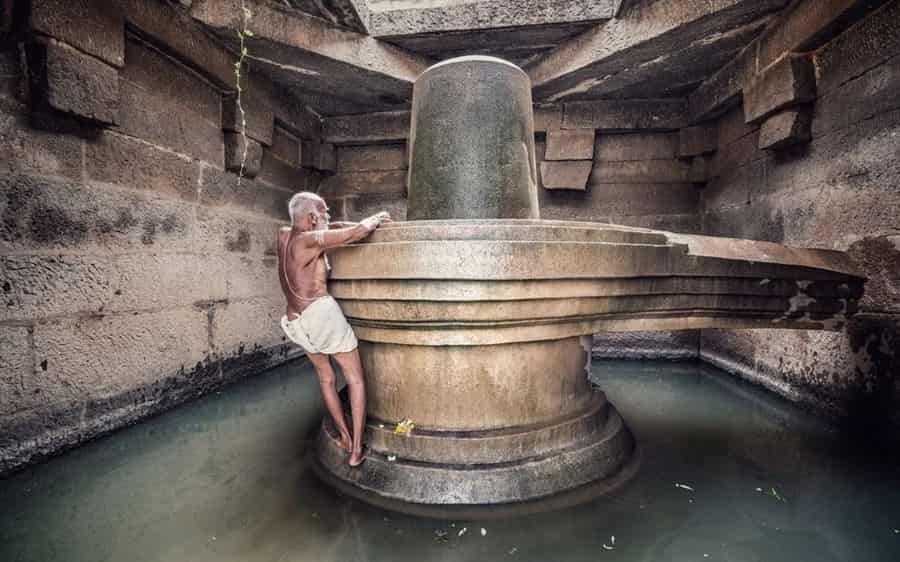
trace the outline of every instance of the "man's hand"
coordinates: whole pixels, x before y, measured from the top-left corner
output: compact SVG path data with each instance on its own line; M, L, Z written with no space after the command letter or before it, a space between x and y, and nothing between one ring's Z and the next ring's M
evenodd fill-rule
M378 226L384 222L391 222L391 218L388 212L382 211L361 221L360 224L364 226L369 233L373 232Z

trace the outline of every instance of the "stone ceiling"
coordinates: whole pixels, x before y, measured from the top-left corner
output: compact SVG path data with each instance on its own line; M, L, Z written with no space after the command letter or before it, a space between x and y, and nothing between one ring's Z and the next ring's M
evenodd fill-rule
M533 0L243 0L253 14L249 26L255 35L249 42L250 64L293 92L300 101L325 116L408 109L414 79L422 71L436 61L465 54L491 54L520 64L531 77L535 103L599 99L646 99L684 97L738 54L790 0L763 0ZM191 6L192 15L233 47L239 26L241 0L195 0Z

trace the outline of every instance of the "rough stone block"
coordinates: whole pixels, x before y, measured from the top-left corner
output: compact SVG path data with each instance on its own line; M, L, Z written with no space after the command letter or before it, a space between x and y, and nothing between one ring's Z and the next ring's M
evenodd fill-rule
M123 15L119 5L111 0L32 0L30 19L32 29L69 44L86 53L117 67L124 66L124 41L125 35Z
M212 320L213 348L215 352L225 355L250 352L260 348L266 348L289 342L280 327L280 319L284 312L284 298L277 294L268 298L259 298L248 300L232 301L216 307Z
M690 164L681 160L647 160L645 161L631 161L598 163L594 168L590 176L589 182L591 185L605 183L690 183Z
M407 217L407 200L402 194L394 193L386 193L382 194L370 194L357 197L346 197L345 202L346 220L359 220L382 211L387 211L394 221L404 221Z
M683 128L679 132L679 157L686 158L715 152L717 145L717 133L715 127L702 125Z
M232 172L238 173L242 173L244 177L253 178L259 173L262 165L263 149L262 145L253 139L234 132L225 132L225 169Z
M276 125L273 131L272 145L268 149L270 154L278 158L293 167L300 167L301 157L301 143L299 138L283 128Z
M220 255L154 253L150 254L132 254L115 256L110 259L111 270L107 283L109 291L104 312L110 312L149 309L188 307L198 301L227 299L228 293L228 282L229 268Z
M383 145L337 146L337 173L348 172L374 171L385 170L402 170L407 168L408 160L405 144L389 144Z
M93 183L83 184L62 180L20 175L0 177L0 213L5 218L0 224L0 250L8 252L60 251L99 254L106 252L121 252L146 251L150 246L164 247L169 251L190 251L194 209L191 205L180 200L162 197L155 194L123 187Z
M162 194L167 194L179 197L187 201L196 201L199 167L189 159L157 148L147 143L136 140L111 131L105 131L98 139L85 141L85 174L88 179L117 184L135 189L143 189Z
M118 69L55 40L31 42L26 48L33 106L36 111L43 112L50 109L66 113L102 125L111 125L117 123L119 108L119 90Z
M221 94L207 81L201 79L195 72L163 55L153 48L130 38L126 45L126 56L128 63L121 73L122 101L120 115L120 130L130 135L196 158L220 167L224 165L221 117Z
M573 219L592 219L614 216L629 216L697 213L699 208L699 191L693 184L664 184L652 183L642 184L628 183L592 184L587 192L565 191L544 191L540 194L542 214L552 208L556 211L555 215L564 218L567 214Z
M405 140L409 137L410 125L410 111L393 111L366 114L329 117L323 118L323 142L338 144L387 142Z
M201 204L213 207L230 206L238 208L244 211L257 213L281 220L286 220L287 214L287 202L295 191L268 185L260 181L266 169L266 160L264 156L263 169L260 175L255 179L244 178L239 184L237 175L210 167L204 168L199 200ZM302 176L298 175L299 184L296 191L302 190Z
M319 179L318 172L293 166L272 155L268 150L264 150L261 169L257 179L283 189L298 191L304 190L309 191L315 191Z
M309 168L325 172L334 172L336 169L336 154L334 145L330 143L322 143L303 141L301 151L301 165L305 168Z
M541 183L545 189L560 189L585 190L593 165L591 160L584 161L545 161L540 163L540 167Z
M761 127L759 137L759 148L765 150L779 150L791 146L811 141L811 129L812 113L808 110L786 110L771 116L764 121Z
M594 154L594 162L610 162L644 160L675 159L678 155L678 133L650 133L642 132L640 133L606 134L597 136Z
M691 162L691 167L689 173L689 178L692 183L705 183L709 176L709 171L711 167L710 158L702 155L692 157Z
M5 256L0 259L0 283L3 287L4 306L0 311L0 321L40 319L53 316L92 313L104 310L111 295L110 282L111 271L109 261L104 258L65 255L57 256Z
M10 414L22 408L24 400L22 380L32 375L33 362L30 329L23 326L0 326L0 416Z
M242 76L242 89L239 107L237 95L226 95L223 100L222 123L222 128L227 131L241 132L246 124L246 135L266 146L271 145L274 125L274 111L272 101L272 96L267 83L261 76L254 75L250 76Z
M80 178L82 166L82 140L77 137L38 130L30 127L25 108L4 99L0 104L0 171L7 174L21 173L74 178Z
M698 358L700 330L686 330L669 332L626 332L620 333L610 332L594 335L592 352L592 356L605 359L650 360L682 360Z
M575 160L589 160L593 159L595 133L594 129L565 129L547 132L545 159L554 161Z
M679 100L668 101L664 100L596 100L590 101L566 102L563 106L563 128L587 128L610 131L645 130L676 130L687 126L686 104Z
M535 104L533 110L534 132L546 132L560 129L562 125L562 104Z
M220 257L221 266L229 268L221 273L227 280L228 298L229 302L242 299L276 298L283 308L284 302L279 282L277 257L273 256L258 258L250 256L234 254Z
M209 355L209 329L206 311L191 307L154 312L103 315L55 320L37 324L34 329L35 378L24 382L26 392L39 389L48 401L55 394L81 399L113 394L157 382L165 377L191 370ZM53 391L53 385L61 385L60 393Z
M614 224L674 232L700 234L703 230L699 214L660 214L658 215L613 215L609 217L608 222Z
M757 122L782 109L810 102L815 99L816 93L815 72L811 59L807 56L787 55L756 77L744 90L744 113L746 123Z
M247 256L264 256L273 257L277 255L275 244L275 234L279 226L286 224L287 213L285 208L285 220L279 220L267 217L256 217L243 213L233 213L221 207L199 206L197 210L193 244L194 251L201 255L226 253Z
M388 193L405 194L407 189L407 172L403 170L392 170L388 171L352 172L341 173L325 178L320 187L320 195L336 196L358 194L383 194Z

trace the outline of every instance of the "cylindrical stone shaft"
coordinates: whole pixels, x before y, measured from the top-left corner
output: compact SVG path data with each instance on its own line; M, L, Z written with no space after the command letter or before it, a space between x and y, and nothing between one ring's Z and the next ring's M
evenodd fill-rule
M450 219L539 218L535 161L531 86L528 76L515 65L494 57L468 56L449 60L431 67L418 77L414 85L410 141L410 161L407 220Z

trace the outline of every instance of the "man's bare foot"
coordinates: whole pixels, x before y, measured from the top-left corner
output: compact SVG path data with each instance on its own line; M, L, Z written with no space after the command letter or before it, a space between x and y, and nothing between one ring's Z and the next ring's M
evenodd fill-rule
M348 462L349 466L353 467L357 467L365 461L366 457L366 451L364 447L352 453Z
M352 440L350 434L341 434L339 438L339 446L346 452L351 452L352 446Z

